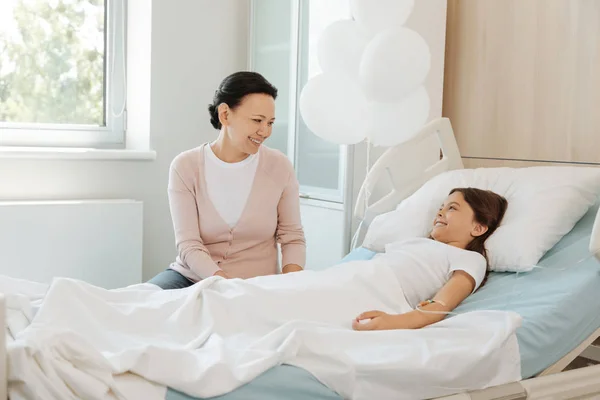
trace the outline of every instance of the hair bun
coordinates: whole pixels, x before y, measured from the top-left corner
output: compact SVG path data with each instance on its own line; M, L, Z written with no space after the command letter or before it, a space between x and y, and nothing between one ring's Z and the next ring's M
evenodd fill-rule
M218 130L221 129L221 124L219 120L217 107L213 104L209 104L208 109L210 116L210 122L213 127Z

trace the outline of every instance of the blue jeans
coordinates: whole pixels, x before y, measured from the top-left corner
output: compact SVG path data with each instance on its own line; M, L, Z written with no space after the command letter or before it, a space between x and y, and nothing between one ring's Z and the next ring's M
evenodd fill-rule
M195 283L178 272L171 269L167 269L154 277L147 282L156 285L165 290L176 289L180 289L188 287Z

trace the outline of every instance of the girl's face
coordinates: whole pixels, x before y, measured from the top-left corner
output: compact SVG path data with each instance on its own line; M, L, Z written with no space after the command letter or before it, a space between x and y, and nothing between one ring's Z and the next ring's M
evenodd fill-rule
M447 198L438 211L434 220L431 237L437 241L459 247L464 249L476 237L483 235L488 230L487 226L481 224L476 221L473 210L465 200L461 192L455 192Z
M257 153L261 145L272 133L272 128L275 118L275 102L272 96L264 94L251 94L244 97L240 104L234 109L229 108L227 104L223 104L219 105L219 117L222 125L223 125L228 142L231 144L240 152L248 155Z

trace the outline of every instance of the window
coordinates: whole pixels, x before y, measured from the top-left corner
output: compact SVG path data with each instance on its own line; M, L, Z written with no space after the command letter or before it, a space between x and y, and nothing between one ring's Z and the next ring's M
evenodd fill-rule
M124 144L126 111L125 104L125 0L0 0L0 145L9 146L115 147Z
M293 126L295 113L289 108L296 102L291 100L290 95L295 95L293 80L295 73L292 68L296 68L292 59L292 52L294 37L292 33L294 29L290 27L294 10L298 8L289 0L258 0L253 4L252 13L252 40L250 56L251 69L263 74L270 82L278 88L278 98L276 102L276 120L273 127L272 134L268 141L268 146L279 150L289 155L293 160L293 136L291 139L289 133Z
M254 0L252 6L250 56L250 68L262 74L279 89L279 96L276 102L277 121L267 145L285 152L294 163L300 184L300 190L306 197L339 203L343 202L344 179L346 160L346 147L325 141L312 133L304 123L298 108L299 98L302 89L309 79L320 72L317 56L317 41L322 31L330 24L340 19L350 18L349 0L298 0L292 1L270 0Z

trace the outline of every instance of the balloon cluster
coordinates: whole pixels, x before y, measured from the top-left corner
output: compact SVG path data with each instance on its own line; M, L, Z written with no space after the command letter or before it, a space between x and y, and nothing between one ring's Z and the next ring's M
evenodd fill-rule
M311 131L325 140L339 144L356 144L365 139L378 146L391 146L404 142L414 136L427 121L430 108L430 100L423 85L430 69L431 57L428 45L418 33L403 26L412 12L415 0L349 0L353 19L336 21L324 30L318 42L318 59L322 73L310 79L302 90L299 107L304 121Z

